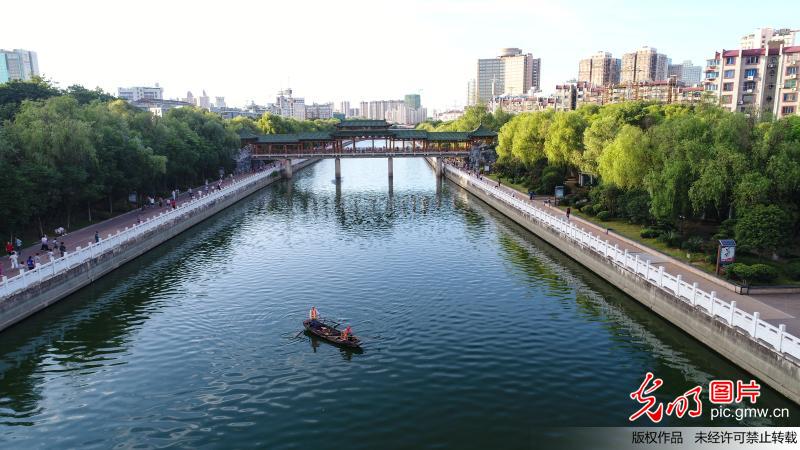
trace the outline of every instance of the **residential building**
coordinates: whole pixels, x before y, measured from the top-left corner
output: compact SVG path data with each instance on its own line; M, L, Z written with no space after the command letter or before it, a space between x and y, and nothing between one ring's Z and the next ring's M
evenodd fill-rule
M771 46L782 45L786 47L794 46L796 35L800 30L793 30L786 28L781 29L765 28L757 28L754 33L743 36L740 41L740 49L751 49L764 48Z
M329 119L333 118L333 103L329 103L321 104L314 103L310 105L305 105L305 116L306 120L323 119Z
M477 100L476 79L469 79L467 87L467 99L466 103L468 107L476 104Z
M197 101L195 97L193 95L191 91L187 91L187 94L185 98L184 98L180 100L184 102L195 106L197 105Z
M406 106L413 109L419 109L421 106L421 96L418 94L409 94L404 96L404 101Z
M154 100L159 100L163 99L163 89L157 82L154 87L138 86L124 88L122 87L118 88L118 98L131 102L139 101L143 99Z
M621 60L617 58L613 58L611 53L601 51L588 58L581 60L579 64L579 69L578 82L587 82L596 86L603 86L611 84L615 84L619 82L621 64Z
M624 54L621 62L620 83L634 83L658 81L666 80L668 73L668 59L666 55L658 53L655 48L644 46L636 51Z
M680 64L669 64L667 76L669 78L675 77L677 81L681 82L688 86L695 86L700 84L702 73L702 67L693 65L691 60L687 60Z
M454 109L443 111L434 113L434 119L442 121L450 121L455 120L459 118L464 114L464 110Z
M149 111L153 114L160 117L167 113L169 110L177 108L195 106L195 104L177 100L169 100L144 97L134 101L128 101L133 106L143 110Z
M477 63L477 76L475 82L474 95L467 99L469 104L482 103L487 103L497 96L502 95L521 95L540 91L540 80L541 60L533 57L531 53L523 54L520 48L504 48L498 57L486 59L479 59ZM473 90L468 87L468 91Z
M425 120L427 115L426 109L421 107L417 108L413 108L405 104L404 104L388 111L385 118L387 122L405 125L415 125Z
M338 112L344 114L346 118L351 116L350 115L350 102L348 101L342 101L341 103L340 101Z
M224 97L220 96L216 96L215 99L214 103L214 107L219 109L226 108L226 103Z
M546 109L548 106L548 97L540 97L533 95L507 95L495 97L487 105L487 109L491 111L498 109L512 113L517 113L539 111Z
M361 102L360 109L361 117L371 120L387 120L386 114L390 111L404 105L404 100L392 100L384 101L380 100L378 101L367 101Z
M276 99L275 106L277 109L277 114L284 117L290 117L299 120L305 120L306 116L305 107L305 102L303 98L297 98L292 96L292 91L290 88L278 92Z
M207 95L205 90L203 90L201 96L197 98L197 106L202 109L209 110L211 109L211 104L210 97Z
M799 113L800 105L798 101L798 65L800 65L800 46L784 46L781 40L765 48L758 48L731 50L723 50L716 52L714 58L707 61L703 83L704 89L715 96L721 106L733 111L756 114L768 113L777 118Z
M20 49L6 50L0 49L0 83L3 83L14 80L29 81L32 77L40 75L37 52Z

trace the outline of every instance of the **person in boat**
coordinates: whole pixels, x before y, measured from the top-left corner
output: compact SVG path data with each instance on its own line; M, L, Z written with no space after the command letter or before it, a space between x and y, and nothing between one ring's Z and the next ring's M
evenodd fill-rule
M349 324L341 334L341 336L340 336L342 340L349 340L352 334L351 326Z
M310 323L312 327L316 327L320 326L319 319L319 314L315 306L312 306L311 310L309 312L309 318L311 322Z

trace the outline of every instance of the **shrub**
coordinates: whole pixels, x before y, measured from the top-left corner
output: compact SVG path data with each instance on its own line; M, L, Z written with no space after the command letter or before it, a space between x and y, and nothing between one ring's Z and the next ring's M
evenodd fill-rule
M800 261L793 261L785 265L784 270L788 277L794 280L800 280Z
M608 210L604 210L597 213L597 218L602 221L606 221L610 219L611 218L611 214Z
M632 190L627 192L619 197L620 208L620 212L632 223L642 224L647 222L651 217L650 212L650 196L646 191L640 190Z
M646 228L641 230L640 235L643 238L657 238L661 233L660 231L655 229L650 228Z
M758 264L749 265L741 263L735 263L730 265L726 269L726 274L728 277L742 281L748 284L752 282L770 282L777 278L778 274L777 269L774 267L766 264L756 263Z
M662 233L658 236L658 240L670 247L678 247L680 244L682 239L680 234L673 230L669 230L671 231L666 231Z
M711 264L715 264L717 259L717 254L715 253L707 253L704 258L707 263Z
M751 250L761 254L777 251L785 246L790 239L793 222L789 214L776 205L757 205L742 212L740 218L735 225L735 231L737 244L746 250Z
M692 236L685 240L681 244L681 249L692 252L697 252L701 251L703 246L704 242L702 238L698 236Z
M588 215L593 216L595 213L595 209L594 205L591 204L587 204L580 209L580 211Z

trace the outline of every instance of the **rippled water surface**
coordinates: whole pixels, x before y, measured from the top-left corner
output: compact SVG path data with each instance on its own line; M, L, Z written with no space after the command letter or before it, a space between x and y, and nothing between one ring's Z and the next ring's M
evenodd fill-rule
M391 188L386 173L386 160L342 160L342 185L333 184L333 161L324 161L296 173L294 180L273 185L0 336L0 448L146 447L231 448L303 448L526 447L551 426L623 426L638 407L628 397L649 369L664 379L663 401L711 379L749 377L452 184L438 182L422 159L395 159ZM368 342L363 353L353 353L297 334L309 306L349 324ZM799 411L767 389L759 406L788 407L796 418ZM710 424L707 413L702 419L679 422L688 425ZM750 421L759 425L787 423Z

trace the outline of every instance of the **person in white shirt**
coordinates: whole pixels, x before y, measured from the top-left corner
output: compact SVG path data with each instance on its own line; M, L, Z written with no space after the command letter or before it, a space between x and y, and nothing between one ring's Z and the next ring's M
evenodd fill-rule
M17 269L19 268L18 255L16 252L12 252L9 256L9 257L11 261L11 268L13 269Z

